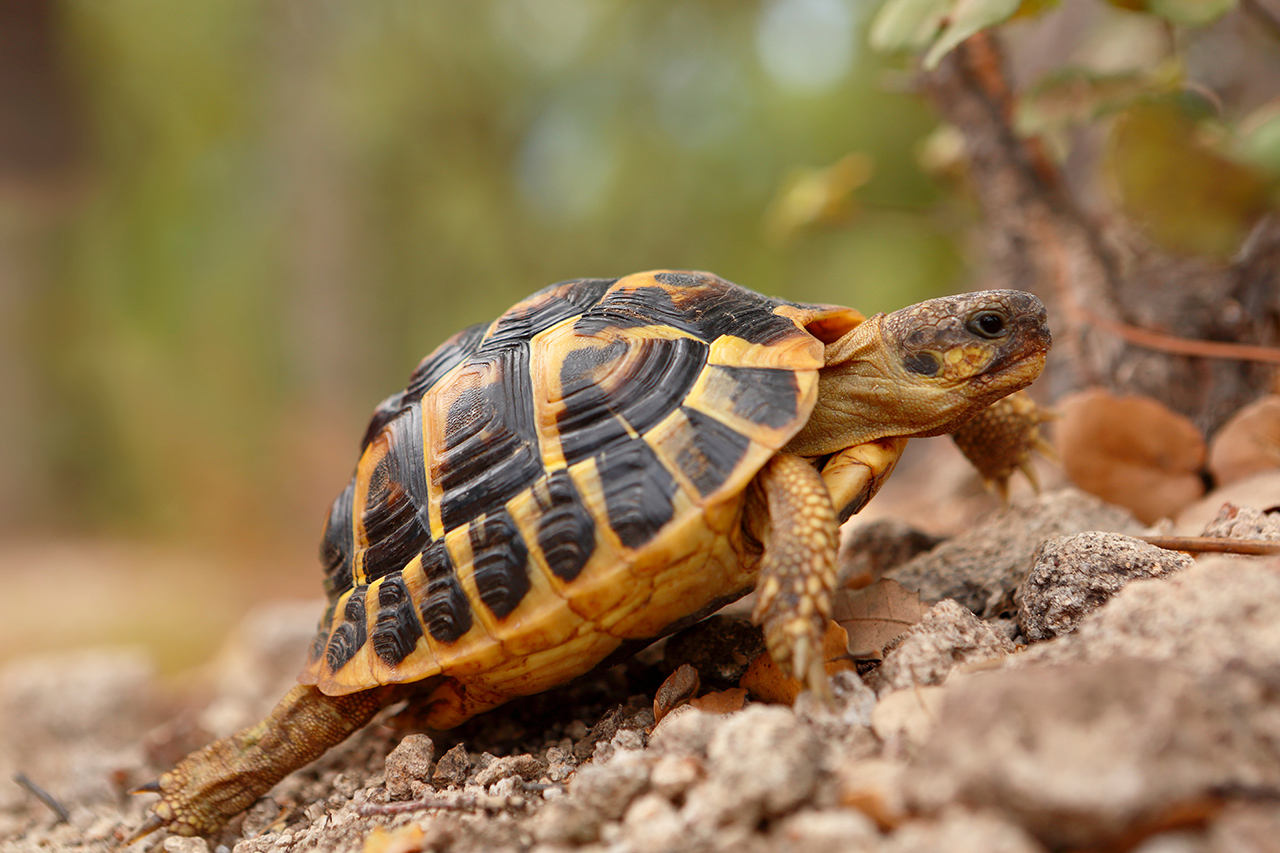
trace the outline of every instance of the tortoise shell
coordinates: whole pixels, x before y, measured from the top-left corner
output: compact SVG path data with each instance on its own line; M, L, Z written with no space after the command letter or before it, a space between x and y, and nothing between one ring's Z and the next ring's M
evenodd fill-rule
M765 297L707 273L651 272L615 279L584 279L551 285L517 304L491 323L473 326L451 337L418 365L405 390L380 403L366 432L355 475L333 504L321 547L329 603L300 680L334 696L392 683L428 681L428 724L442 729L518 695L535 693L587 671L626 642L656 637L752 587L758 566L740 528L747 487L765 462L804 425L815 403L824 346L863 321L849 308L793 303Z

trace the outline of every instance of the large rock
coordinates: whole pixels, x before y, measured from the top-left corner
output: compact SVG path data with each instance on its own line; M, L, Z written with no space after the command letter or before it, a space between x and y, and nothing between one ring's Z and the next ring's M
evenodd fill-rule
M1013 610L1013 594L1030 573L1037 552L1045 541L1057 537L1093 530L1139 535L1144 527L1127 512L1079 491L1068 489L1042 495L1034 504L1004 509L970 532L947 541L891 571L886 576L919 593L930 604L946 598L954 599L982 618L989 618Z
M1146 578L1159 578L1190 567L1194 561L1186 554L1156 547L1134 537L1098 532L1089 532L1048 540L1041 549L1029 577L1019 592L1018 623L1024 635L1032 641L1045 640L1072 631L1084 616L1101 606L1132 580Z

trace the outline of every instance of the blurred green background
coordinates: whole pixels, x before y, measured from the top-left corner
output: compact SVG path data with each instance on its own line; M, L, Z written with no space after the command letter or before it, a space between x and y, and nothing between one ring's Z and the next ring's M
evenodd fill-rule
M663 267L708 269L768 294L875 310L896 307L959 286L961 227L932 211L938 193L916 165L917 147L934 122L864 44L873 3L848 0L622 2L618 0L488 0L468 3L222 0L212 3L9 0L0 7L0 541L0 582L41 627L16 633L0 657L91 642L157 640L170 666L202 655L246 606L259 597L320 594L314 553L328 505L350 476L365 421L380 398L400 388L417 361L456 328L494 316L521 296L553 281ZM854 151L845 166L859 203L839 198L817 228L787 229L787 192Z

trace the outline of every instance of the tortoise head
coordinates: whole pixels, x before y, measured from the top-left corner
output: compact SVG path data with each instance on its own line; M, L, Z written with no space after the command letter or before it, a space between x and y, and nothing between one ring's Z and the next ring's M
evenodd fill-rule
M818 402L809 421L787 448L804 456L817 456L885 437L923 437L951 432L991 403L1030 384L1042 372L1051 341L1044 306L1036 297L1023 291L993 290L929 300L892 313L876 315L825 348L825 366L820 373Z

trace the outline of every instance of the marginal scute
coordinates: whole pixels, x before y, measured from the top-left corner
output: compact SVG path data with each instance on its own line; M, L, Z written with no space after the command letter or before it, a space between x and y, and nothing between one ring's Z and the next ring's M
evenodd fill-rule
M329 640L325 655L327 666L330 672L337 672L350 661L365 643L367 638L366 627L365 597L367 590L367 586L358 586L352 592L343 608L343 621L334 630Z
M427 579L427 591L420 604L421 618L430 636L440 643L453 643L470 630L472 623L472 616L469 603L459 584L453 563L443 540L436 540L422 552L422 566Z
M581 498L567 469L558 469L547 477L544 488L533 491L541 513L538 522L537 543L551 572L564 581L573 581L586 565L595 548L595 522Z
M513 612L530 589L528 573L528 552L522 536L507 512L503 510L473 522L470 527L472 554L472 574L481 601L497 619L504 619Z
M388 665L397 666L413 651L418 641L424 634L403 576L398 572L383 578L377 587L378 611L371 637L374 654Z

